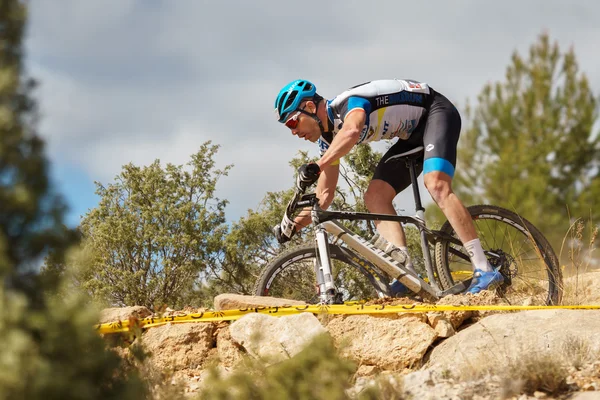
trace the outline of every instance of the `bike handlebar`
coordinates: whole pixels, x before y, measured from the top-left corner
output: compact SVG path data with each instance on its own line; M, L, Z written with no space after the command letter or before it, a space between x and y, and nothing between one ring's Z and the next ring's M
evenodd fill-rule
M292 199L288 203L285 213L290 219L294 211L295 211L299 208L305 208L303 207L313 206L317 200L315 193L310 193L306 194L304 189L299 189L297 188Z
M295 226L295 222L293 220L293 215L295 211L299 208L303 208L309 206L313 206L317 201L316 194L313 193L305 194L305 189L296 188L294 195L287 204L285 212L280 225L282 232L286 233L286 235L290 236Z

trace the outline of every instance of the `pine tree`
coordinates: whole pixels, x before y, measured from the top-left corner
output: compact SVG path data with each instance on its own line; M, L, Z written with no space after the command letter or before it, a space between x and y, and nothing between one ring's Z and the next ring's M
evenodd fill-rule
M557 43L551 43L548 34L542 34L537 42L531 46L527 60L515 52L507 69L504 81L485 85L474 108L467 110L465 119L468 123L459 142L458 165L453 188L466 204L489 203L506 207L519 213L535 224L555 245L559 244L573 218L593 216L596 221L600 210L594 207L595 198L589 194L599 192L600 137L593 129L598 117L598 102L593 93L586 75L580 71L573 47L562 53Z

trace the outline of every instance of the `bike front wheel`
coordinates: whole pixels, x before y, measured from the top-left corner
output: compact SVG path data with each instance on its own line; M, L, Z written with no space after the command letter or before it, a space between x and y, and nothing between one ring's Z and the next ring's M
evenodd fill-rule
M315 267L319 261L316 250L313 246L301 246L289 250L283 253L271 262L264 268L255 285L254 291L257 296L270 296L288 299L305 301L310 304L315 304L321 302ZM329 249L332 267L333 280L338 291L337 302L363 300L389 296L389 280L369 262L363 259L347 249L334 245L330 245Z
M474 223L478 237L490 264L501 272L505 279L498 289L498 294L511 304L520 305L546 305L559 304L562 297L562 276L556 255L548 241L538 229L518 214L497 206L477 205L468 208ZM435 250L436 268L439 280L444 289L450 289L458 280L472 279L472 266L464 247L443 240L436 243ZM457 238L456 232L447 221L440 230Z

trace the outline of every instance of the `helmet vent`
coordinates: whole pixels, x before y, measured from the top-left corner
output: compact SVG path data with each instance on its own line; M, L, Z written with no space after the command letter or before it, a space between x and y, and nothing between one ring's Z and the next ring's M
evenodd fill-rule
M285 105L284 109L285 109L291 106L296 98L298 93L297 91L292 91L294 92L290 93L285 103Z

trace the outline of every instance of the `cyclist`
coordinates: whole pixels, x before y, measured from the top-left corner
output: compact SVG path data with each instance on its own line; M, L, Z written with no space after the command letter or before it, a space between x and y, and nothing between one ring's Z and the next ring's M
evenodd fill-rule
M316 85L306 80L294 80L281 89L275 100L275 109L278 121L290 129L292 134L306 140L318 143L321 157L317 162L303 165L298 172L298 185L306 187L317 181L316 192L322 208L326 209L332 203L339 176L339 163L341 158L350 152L354 145L378 140L399 138L379 161L364 197L366 207L373 213L396 214L393 204L394 197L410 185L409 170L401 163L384 163L388 158L421 146L425 148L423 159L419 164L418 174L424 172L424 184L434 200L446 216L470 255L474 270L473 280L467 292L476 293L503 282L503 276L488 263L469 213L453 191L451 185L456 163L456 152L461 126L461 118L456 108L448 99L425 83L412 80L391 79L373 81L354 86L330 100L326 100L316 92ZM376 221L376 228L381 236L401 250L400 261L406 263L409 259L405 235L401 224L393 221ZM295 226L291 231L278 227L276 234L281 243L288 241L294 233L310 223L310 215L301 215L295 218ZM400 282L395 281L392 287L394 291L402 294L408 291Z

